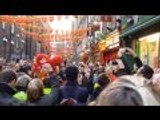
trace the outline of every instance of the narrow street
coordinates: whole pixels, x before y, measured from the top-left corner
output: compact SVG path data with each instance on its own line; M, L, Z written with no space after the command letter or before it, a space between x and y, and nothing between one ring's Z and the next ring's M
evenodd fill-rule
M160 15L0 15L0 106L160 106Z

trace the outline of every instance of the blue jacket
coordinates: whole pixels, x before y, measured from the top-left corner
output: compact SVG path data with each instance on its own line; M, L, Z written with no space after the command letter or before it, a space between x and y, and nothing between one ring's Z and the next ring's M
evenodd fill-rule
M68 81L66 85L61 87L60 89L61 93L61 98L60 96L61 99L60 100L71 98L75 99L78 103L82 103L82 104L87 102L88 96L88 91L86 87L82 87L78 86L77 82L73 81Z

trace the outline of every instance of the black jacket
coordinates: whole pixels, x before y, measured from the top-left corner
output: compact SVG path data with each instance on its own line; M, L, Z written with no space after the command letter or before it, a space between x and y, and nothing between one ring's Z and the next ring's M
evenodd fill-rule
M128 75L128 73L126 69L120 69L115 72L114 73L115 76L118 77L125 75Z
M21 103L15 99L14 100L13 95L17 92L15 90L10 87L5 83L0 83L0 106L20 106L25 105L25 103Z
M92 94L91 95L89 100L92 101L94 101L98 96L101 92L103 90L99 87L95 89L94 89Z
M27 105L30 106L58 106L59 105L60 97L60 91L59 86L53 86L52 88L52 92L51 93L47 95L42 95L44 96L40 97L41 98L36 101L31 103L32 102L28 102Z

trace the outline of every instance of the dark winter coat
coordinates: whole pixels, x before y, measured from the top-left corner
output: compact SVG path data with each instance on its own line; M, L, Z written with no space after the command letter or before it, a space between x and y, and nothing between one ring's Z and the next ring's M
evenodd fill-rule
M60 99L60 91L59 86L53 86L52 89L51 93L47 95L42 95L44 96L40 97L41 98L36 101L31 103L32 102L28 102L27 105L30 106L58 106Z
M61 98L60 96L61 100L71 98L75 99L77 102L81 104L82 102L82 104L87 102L88 95L88 91L87 88L78 86L77 82L73 81L68 81L66 85L61 87L60 89L61 91Z
M25 105L25 103L21 103L14 98L13 99L13 95L17 92L15 90L10 87L5 83L0 83L0 106L20 106Z

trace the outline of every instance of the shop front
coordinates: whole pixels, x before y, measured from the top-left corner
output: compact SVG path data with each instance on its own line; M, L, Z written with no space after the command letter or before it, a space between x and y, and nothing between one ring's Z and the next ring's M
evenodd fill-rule
M120 46L119 36L119 32L120 31L116 30L114 31L107 36L106 41L106 50L104 54L105 60L106 62L112 60L116 59L117 58L117 54Z
M97 43L93 44L92 44L90 48L90 52L88 56L89 56L89 58L90 62L95 63L100 61L100 55L99 48L99 44Z
M137 54L140 58L142 60L143 64L147 64L151 66L153 68L160 66L160 62L159 64L160 58L160 16L158 15L159 16L154 16L154 17L141 23L142 24L137 24L127 30L120 35L120 38L122 43L124 47L131 47Z
M90 60L90 56L91 52L90 49L87 49L83 51L79 54L79 60L82 62L86 63L92 60Z
M99 55L99 61L102 65L103 64L106 62L104 52L105 54L106 46L106 40L102 40L98 43Z
M160 66L158 62L155 61L159 61L160 57L160 32L157 32L159 33L155 33L144 37L139 38L136 42L136 48L138 48L138 54L144 64L147 64L154 68Z

